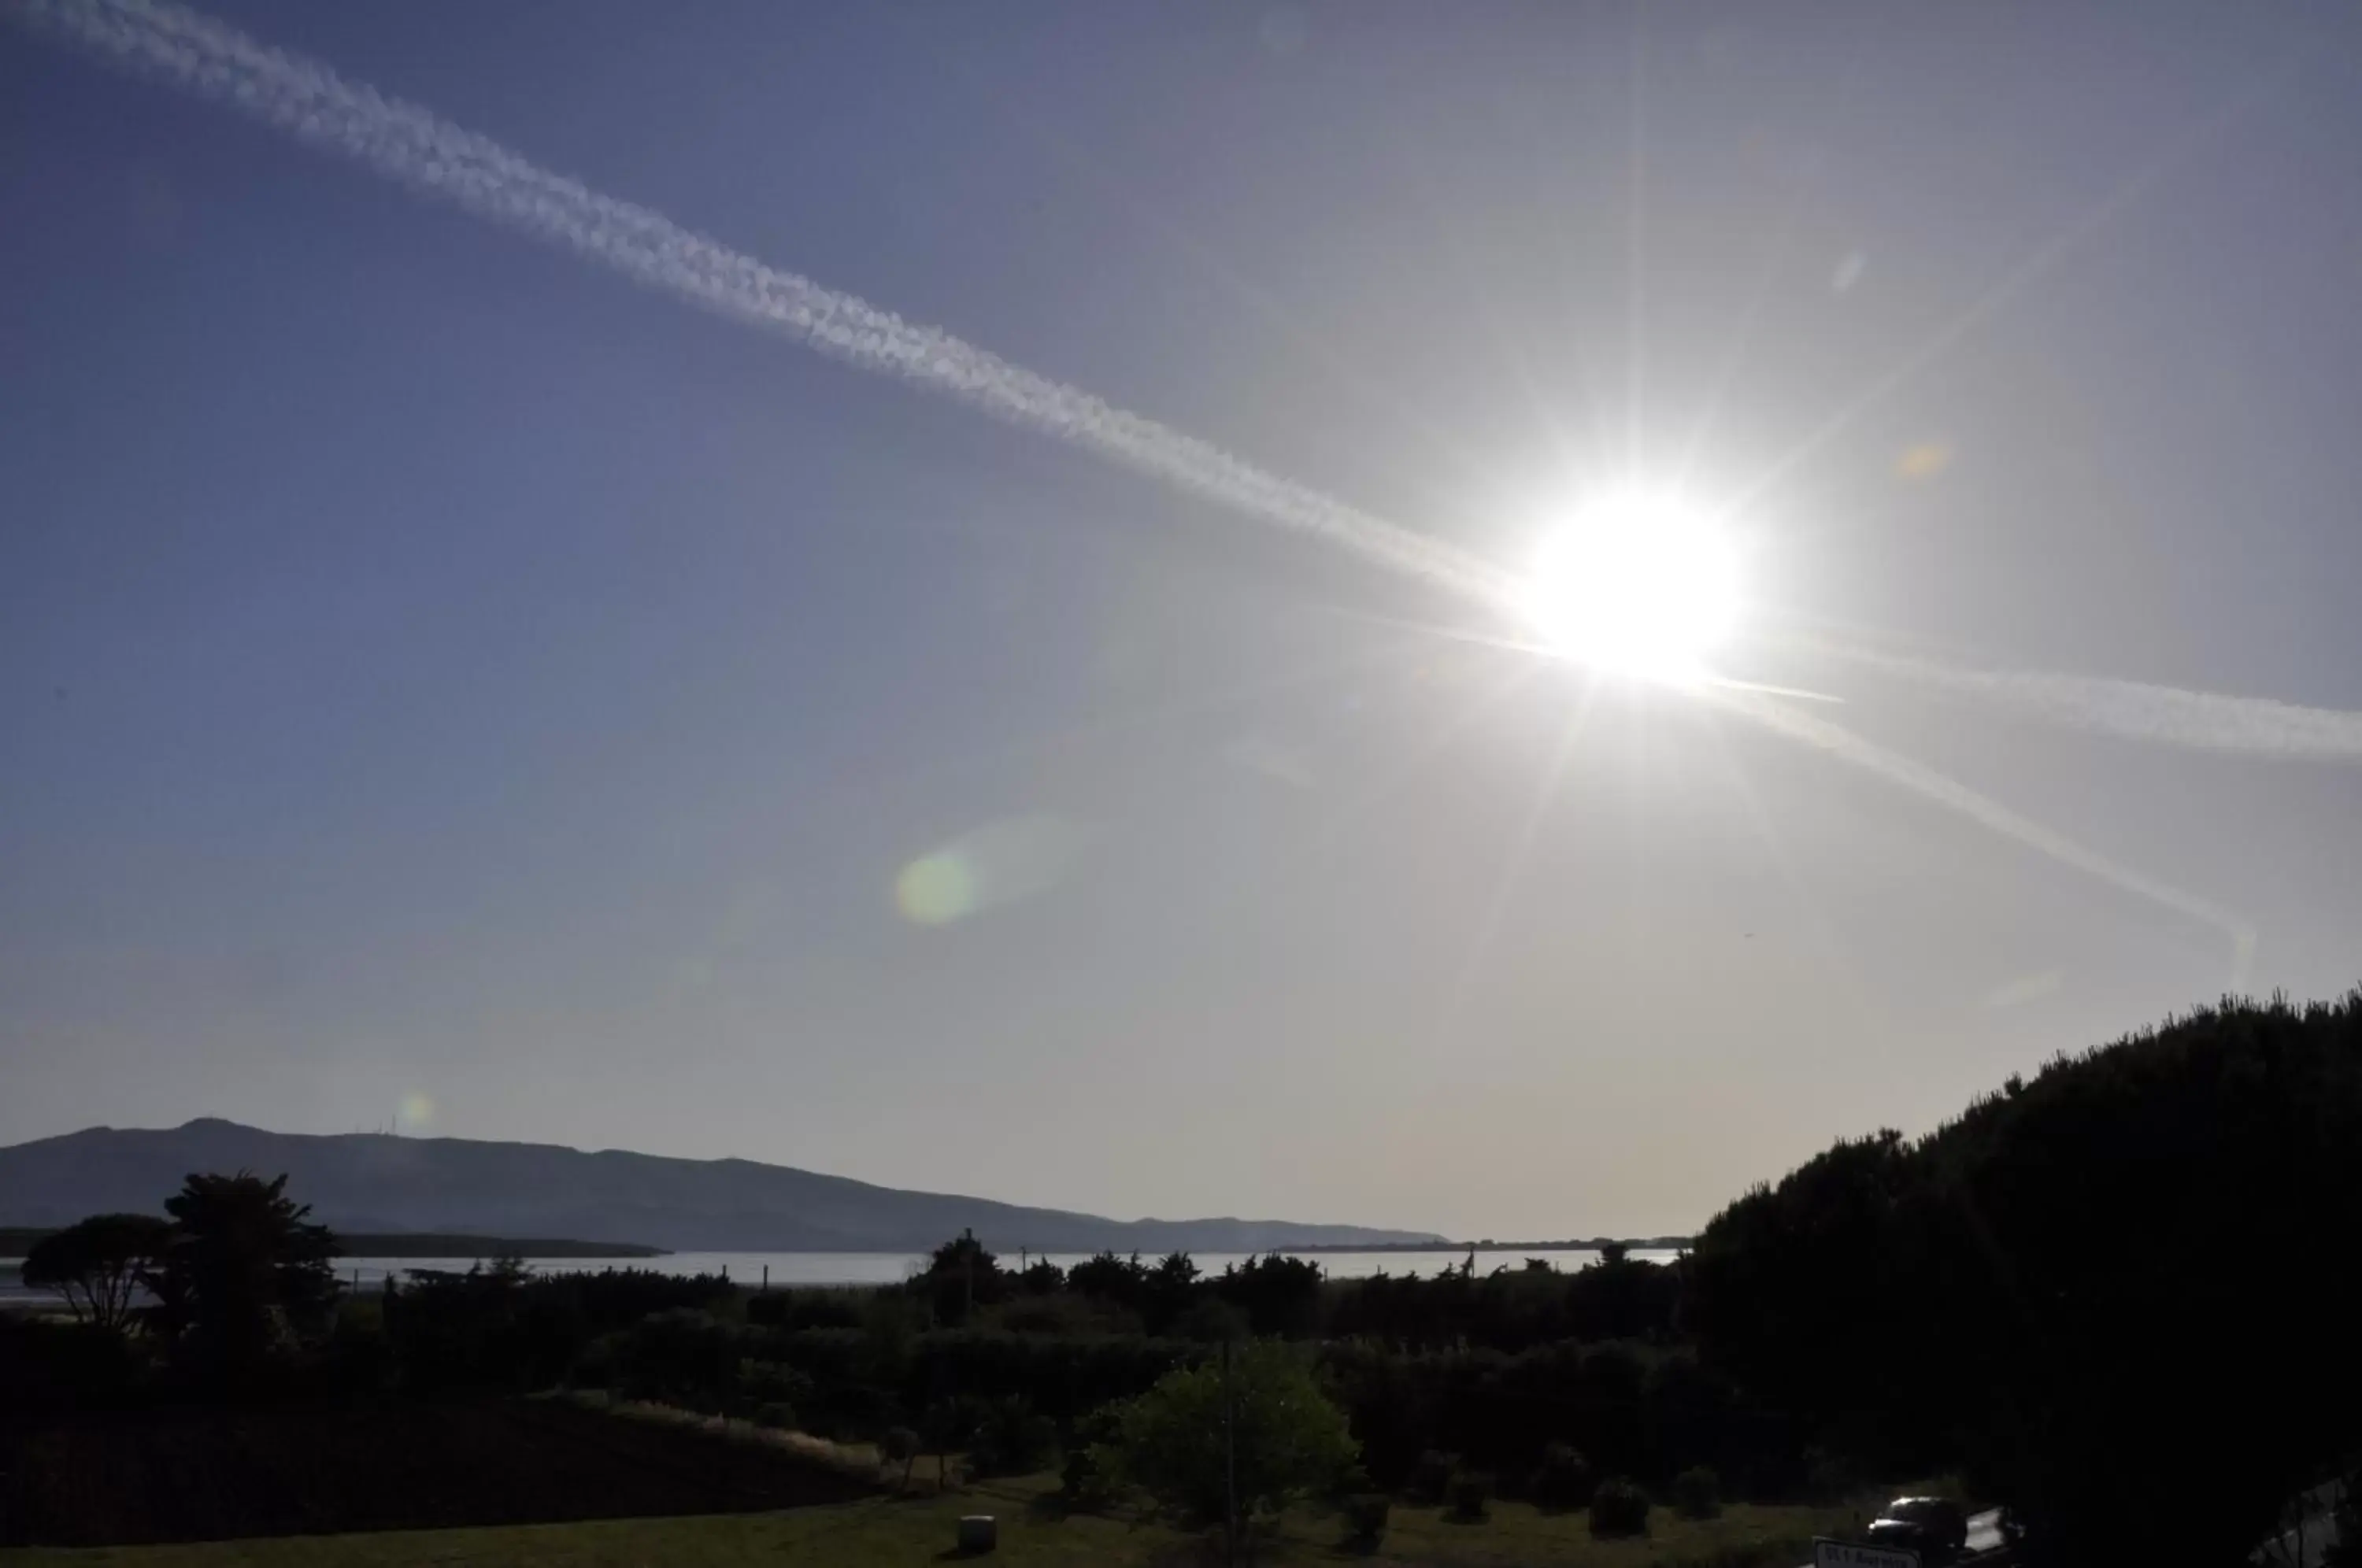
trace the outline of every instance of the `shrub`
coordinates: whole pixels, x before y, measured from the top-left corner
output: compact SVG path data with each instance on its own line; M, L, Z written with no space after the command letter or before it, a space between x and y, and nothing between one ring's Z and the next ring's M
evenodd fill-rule
M1102 1507L1113 1500L1115 1487L1093 1460L1090 1447L1078 1444L1066 1450L1062 1463L1060 1484L1056 1495L1060 1505L1069 1509L1088 1511Z
M1595 1482L1587 1460L1573 1445L1560 1441L1548 1443L1529 1484L1532 1500L1541 1508L1570 1509L1586 1507L1591 1501Z
M1246 1338L1251 1331L1248 1318L1239 1308L1216 1297L1205 1296L1196 1298L1168 1324L1168 1332L1178 1338L1207 1344Z
M1462 1472L1452 1478L1450 1487L1452 1510L1455 1516L1464 1520L1482 1519L1493 1490L1493 1477L1478 1472Z
M1452 1478L1459 1466L1458 1455L1435 1450L1429 1450L1420 1453L1411 1471L1407 1488L1413 1496L1423 1500L1439 1503L1444 1500Z
M1362 1551L1374 1551L1382 1541L1389 1518L1390 1501L1384 1494L1362 1493L1348 1498L1343 1505L1347 1546Z
M756 1406L780 1405L792 1407L807 1403L815 1392L811 1378L794 1368L778 1363L742 1360L739 1370L739 1387L744 1399Z
M1242 1518L1275 1513L1297 1496L1329 1494L1338 1476L1359 1460L1345 1416L1324 1394L1305 1357L1277 1342L1252 1342L1239 1348L1226 1367L1205 1365L1169 1372L1147 1393L1119 1408L1116 1437L1093 1447L1093 1461L1117 1483L1139 1486L1174 1514L1194 1521L1220 1519L1232 1495Z
M758 1405L752 1418L753 1425L765 1430L789 1430L794 1428L796 1421L795 1412L791 1406L784 1402L773 1401Z
M980 1411L970 1441L969 1452L972 1473L980 1477L1029 1474L1047 1466L1057 1451L1057 1432L1054 1423L1035 1411L1021 1397L995 1401Z
M1843 1455L1817 1447L1806 1450L1806 1488L1811 1500L1821 1503L1838 1503L1858 1487L1858 1478L1852 1466Z
M1685 1518L1703 1519L1714 1518L1720 1512L1719 1478L1713 1467L1701 1465L1682 1472L1672 1483L1672 1500L1676 1512Z
M742 1361L734 1334L708 1313L698 1309L673 1309L654 1313L617 1337L611 1351L617 1386L625 1395L701 1408L736 1383Z
M1065 1445L1060 1485L1056 1496L1059 1505L1071 1510L1097 1510L1113 1501L1118 1487L1092 1456L1095 1445L1114 1441L1121 1430L1117 1417L1120 1405L1111 1405L1085 1416L1075 1427L1072 1441Z
M1589 1510L1589 1529L1594 1537L1611 1538L1647 1534L1650 1499L1644 1492L1629 1479L1613 1477L1600 1483L1594 1493Z
M745 1298L745 1320L752 1325L796 1330L817 1328L851 1328L862 1326L860 1305L854 1292L833 1288L759 1292Z
M995 1327L1014 1332L1032 1334L1070 1334L1087 1331L1095 1326L1095 1303L1085 1297L1060 1294L1023 1296L995 1309L988 1317Z

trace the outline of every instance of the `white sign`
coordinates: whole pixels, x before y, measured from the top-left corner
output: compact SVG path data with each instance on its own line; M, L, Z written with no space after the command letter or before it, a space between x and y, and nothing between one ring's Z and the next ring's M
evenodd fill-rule
M1920 1568L1920 1557L1915 1551L1849 1543L1827 1538L1815 1538L1815 1568Z

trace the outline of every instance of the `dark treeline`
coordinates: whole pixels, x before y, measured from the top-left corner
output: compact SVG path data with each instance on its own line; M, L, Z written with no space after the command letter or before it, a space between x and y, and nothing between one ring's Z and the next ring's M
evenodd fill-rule
M1043 1261L1014 1268L965 1236L942 1246L920 1275L898 1286L750 1291L721 1276L679 1276L633 1268L535 1275L510 1261L458 1272L421 1271L322 1307L334 1278L304 1264L305 1331L281 1333L275 1361L248 1364L243 1383L207 1383L208 1397L228 1399L373 1398L591 1388L852 1440L875 1440L900 1427L966 1450L997 1427L1005 1436L971 1459L983 1469L1039 1461L1083 1441L1095 1413L1209 1355L1220 1342L1260 1337L1314 1343L1320 1372L1363 1438L1368 1474L1388 1487L1407 1483L1422 1457L1442 1448L1501 1473L1514 1493L1551 1442L1573 1443L1604 1470L1661 1480L1727 1449L1710 1420L1728 1405L1678 1347L1679 1271L1609 1251L1596 1265L1564 1275L1539 1260L1338 1282L1301 1258L1266 1255L1206 1275L1182 1253L1153 1261L1102 1253L1066 1271ZM0 1353L0 1397L50 1402L186 1397L191 1339L154 1319L135 1335L17 1322L11 1332L44 1339L40 1354ZM170 1238L149 1238L157 1260L171 1254ZM275 1309L257 1301L249 1319L272 1321ZM334 1242L315 1236L306 1246L325 1258Z
M1348 1421L1364 1485L1403 1494L1490 1488L1558 1507L1705 1490L1769 1500L1845 1496L1862 1483L1963 1474L1974 1496L2010 1504L2030 1527L2026 1554L2042 1561L2235 1562L2274 1530L2275 1509L2362 1448L2362 1275L2345 1265L2362 1222L2362 1000L2327 1007L2227 1005L2013 1081L1929 1137L1849 1140L1717 1214L1691 1254L1661 1265L1610 1245L1594 1265L1562 1274L1537 1257L1337 1282L1307 1259L1268 1255L1207 1275L1186 1254L1010 1264L964 1235L941 1246L917 1277L894 1286L763 1290L630 1268L535 1277L513 1264L425 1275L340 1299L328 1262L335 1245L270 1183L193 1176L171 1223L103 1216L55 1239L48 1267L82 1267L83 1325L0 1323L0 1405L159 1397L393 1399L588 1388L880 1445L903 1456L964 1452L973 1471L1044 1469L1066 1452L1071 1491L1088 1490L1076 1456L1099 1452L1113 1408L1233 1341L1288 1342ZM276 1239L270 1257L235 1255L260 1215ZM128 1308L123 1269L150 1282L154 1309ZM2237 1235L2236 1251L2189 1240Z
M2362 1274L2353 1257L2362 1231L2362 991L2330 1005L2228 1002L2105 1048L2056 1059L1917 1143L1890 1132L1839 1144L1776 1184L1749 1193L1713 1220L1693 1257L1684 1318L1707 1364L1822 1441L1893 1474L1959 1463L1981 1495L2007 1499L2029 1526L2028 1550L2060 1562L2235 1562L2278 1529L2279 1507L2362 1452Z

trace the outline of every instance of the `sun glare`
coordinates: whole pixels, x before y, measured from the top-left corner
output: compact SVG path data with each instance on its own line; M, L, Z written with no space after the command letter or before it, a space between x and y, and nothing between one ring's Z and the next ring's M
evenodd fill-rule
M1625 675L1673 682L1696 680L1736 628L1739 611L1738 559L1731 539L1711 518L1672 498L1639 490L1623 490L1597 497L1545 539L1526 583L1524 609L1535 628L1555 651L1587 665Z

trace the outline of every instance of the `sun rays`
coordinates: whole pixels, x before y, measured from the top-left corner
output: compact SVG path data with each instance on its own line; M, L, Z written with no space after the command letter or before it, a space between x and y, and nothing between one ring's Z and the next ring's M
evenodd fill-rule
M2256 945L2253 925L2235 913L2086 847L1924 764L1892 752L1786 700L1817 695L1750 683L1746 655L1767 647L1774 631L1745 625L1741 558L1727 531L1900 392L1929 375L2065 262L2083 252L2286 77L2257 78L2153 154L1867 381L1835 398L1804 434L1710 513L1679 500L1745 363L1771 279L1756 285L1711 393L1693 414L1673 469L1652 474L1647 421L1652 396L1649 343L1650 52L1647 6L1631 15L1626 181L1625 408L1594 413L1597 447L1623 445L1622 480L1577 507L1525 574L1363 509L954 337L720 245L647 208L606 196L436 116L162 0L29 0L6 14L72 39L114 63L266 121L284 133L591 262L861 369L965 402L1010 423L1089 451L1266 525L1310 535L1365 561L1453 591L1507 629L1449 634L1497 644L1517 670L1504 690L1558 663L1578 666L1584 684L1478 927L1460 983L1463 988L1499 922L1581 733L1584 701L1601 679L1637 680L1860 770L2010 841L2225 935L2239 980ZM1989 674L1888 657L1874 673L1948 695L2114 735L2249 754L2348 761L2362 756L2362 714L2034 671ZM1800 190L1766 263L1773 274L1787 261Z

